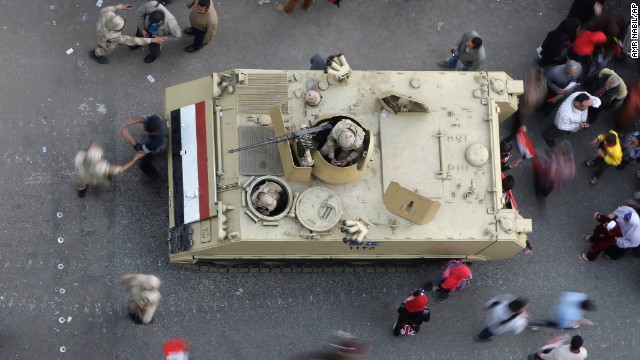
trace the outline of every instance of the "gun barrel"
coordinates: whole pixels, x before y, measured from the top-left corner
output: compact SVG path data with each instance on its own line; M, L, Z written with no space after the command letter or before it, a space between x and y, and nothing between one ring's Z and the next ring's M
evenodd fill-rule
M263 146L268 144L280 142L288 139L286 138L281 137L277 138L272 138L263 142L248 145L233 149L231 149L227 152L232 153L242 151L254 148Z
M333 125L329 122L315 127L302 129L279 137L272 138L262 142L248 145L233 149L231 149L227 152L233 153L254 148L262 146L269 144L282 142L287 140L291 140L305 135L312 134L322 131L332 129Z

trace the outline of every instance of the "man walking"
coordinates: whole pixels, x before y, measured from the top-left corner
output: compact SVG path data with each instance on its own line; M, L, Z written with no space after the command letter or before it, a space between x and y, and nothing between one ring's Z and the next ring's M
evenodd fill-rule
M578 292L564 292L557 303L552 308L550 320L534 321L530 321L531 330L537 330L539 326L563 329L574 329L583 326L589 326L594 324L583 317L584 312L595 310L595 304L588 298L587 294Z
M136 37L153 38L159 36L167 37L167 39L176 39L181 37L181 30L175 17L158 1L148 1L140 6L136 12L137 20L137 30ZM149 46L149 54L144 59L145 63L151 63L159 57L161 52L161 44L151 43ZM138 45L129 46L132 50L141 47Z
M191 27L184 29L184 33L195 36L194 37L193 43L185 48L186 52L191 53L195 52L211 42L215 36L218 25L218 17L213 5L210 0L188 0L187 7L191 9L189 19Z
M589 184L592 187L598 184L599 178L606 169L611 166L617 166L621 164L623 155L618 135L615 131L611 130L606 134L599 134L591 143L592 146L597 147L597 155L595 159L585 161L584 166L589 167L593 167L595 168Z
M126 172L135 162L144 156L143 154L135 154L131 161L121 166L112 165L103 158L104 153L102 148L93 141L87 149L79 151L76 156L74 162L77 175L76 187L79 197L84 197L87 189L88 185L97 186L112 186L112 176Z
M109 55L118 45L122 43L133 46L133 45L162 44L166 38L161 36L150 38L134 37L122 34L122 31L127 23L121 15L116 15L115 11L123 9L132 9L132 4L120 4L113 6L109 6L102 9L100 13L100 17L97 24L97 49L89 51L89 56L95 61L101 64L106 64L110 61L105 56Z
M123 127L120 131L121 136L130 143L142 159L140 163L140 167L144 174L154 178L158 176L156 169L152 166L152 161L155 156L162 153L166 148L166 124L161 118L155 115L145 115L141 117L123 120ZM134 125L142 125L143 135L141 142L136 141L131 134L127 127Z
M554 124L550 125L543 133L543 138L550 147L555 147L555 139L559 137L574 133L589 126L587 122L588 118L588 111L589 107L599 107L601 103L600 99L592 96L586 92L576 92L564 100L555 116Z
M528 304L526 299L518 298L510 294L499 295L488 301L485 305L485 309L489 311L486 320L486 327L475 338L476 341L482 341L486 342L491 340L493 336L511 332L518 334L522 332L526 327L529 320L529 315L526 310Z
M463 35L459 42L451 47L451 56L447 59L438 61L437 65L445 68L456 69L459 71L478 71L484 62L486 57L482 39L481 39L476 31L471 31L463 34Z
M529 356L529 360L583 360L587 358L587 350L582 346L583 340L581 336L577 335L571 338L570 344L565 344L566 340L564 340L558 345L554 348L549 349L547 345L541 351Z
M159 290L161 283L159 279L154 275L134 274L126 274L120 278L120 283L124 286L126 291L130 293L131 297L128 303L128 312L131 319L137 324L148 324L153 321L153 317L159 305L161 297Z
M472 277L471 270L459 260L451 260L445 264L443 271L438 274L433 282L428 282L424 285L424 289L430 290L435 293L437 293L437 299L438 303L442 303L447 300L452 292L461 290L468 284Z

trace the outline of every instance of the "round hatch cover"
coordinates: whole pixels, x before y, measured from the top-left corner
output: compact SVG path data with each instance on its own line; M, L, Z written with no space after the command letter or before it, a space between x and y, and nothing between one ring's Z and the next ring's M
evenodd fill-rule
M479 167L487 163L489 157L489 153L487 149L484 145L476 143L471 145L466 149L465 153L465 157L468 163L474 166Z
M302 225L313 231L325 231L330 229L336 225L340 219L343 211L340 200L334 192L324 187L313 187L306 190L300 195L296 204L296 216Z

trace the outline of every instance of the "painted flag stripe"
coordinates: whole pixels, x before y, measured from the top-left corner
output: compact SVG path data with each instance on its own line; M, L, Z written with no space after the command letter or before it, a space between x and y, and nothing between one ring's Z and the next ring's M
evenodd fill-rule
M180 109L182 157L183 190L184 224L200 220L199 204L198 173L197 153L196 122L196 113L195 105L189 105Z
M195 105L197 153L198 180L199 194L199 219L205 219L210 217L209 206L208 170L207 142L206 129L206 125L205 102L200 102Z

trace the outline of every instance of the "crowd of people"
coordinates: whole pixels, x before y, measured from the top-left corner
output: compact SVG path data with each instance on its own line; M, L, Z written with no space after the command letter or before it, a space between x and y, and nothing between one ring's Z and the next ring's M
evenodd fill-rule
M506 172L518 166L523 160L531 159L537 194L548 197L552 190L564 187L576 177L575 156L569 138L571 134L590 127L605 109L614 112L615 125L609 130L596 136L590 143L596 150L592 158L582 163L593 170L588 186L596 186L604 172L612 167L622 170L631 162L640 158L639 131L634 131L640 111L638 92L640 85L639 79L624 79L608 66L616 62L622 62L630 53L629 43L630 25L621 14L604 11L601 0L574 0L568 16L555 30L549 32L539 48L536 67L525 80L525 90L519 111L513 116L513 131L500 142L502 172ZM547 320L531 320L527 300L510 294L501 294L488 301L484 306L487 312L486 327L474 338L479 342L489 341L495 336L510 332L518 334L527 329L536 330L542 326L560 329L573 329L594 324L583 317L584 312L594 310L595 306L585 293L567 292L562 294ZM607 216L595 212L596 226L592 235L585 235L582 239L590 244L589 251L577 254L580 260L595 261L603 251L605 259L614 260L622 256L628 249L640 246L640 219L635 209L630 206L621 206ZM393 329L394 335L416 335L421 324L431 318L426 291L430 290L437 294L438 302L444 301L450 293L463 287L472 277L465 265L449 262L434 282L414 291L402 304L398 310L399 315ZM451 48L451 56L438 62L439 66L459 71L478 70L486 57L479 33L472 31L464 34L458 43ZM571 338L565 336L531 355L529 359L583 359L587 356L582 337L577 335ZM555 110L554 122L541 133L547 147L533 145L525 124L527 118L535 113L545 116L551 115ZM516 183L513 176L503 176L503 201L506 208L513 208L511 191ZM511 155L515 138L522 157L514 161ZM463 275L455 276L453 272L464 267ZM628 203L638 208L640 202L636 200Z
M594 169L588 186L596 186L604 172L611 167L621 170L634 160L640 161L640 132L634 130L640 111L640 80L624 79L607 65L628 55L629 26L621 14L603 11L602 0L574 0L568 15L557 28L549 32L538 50L538 66L525 81L525 92L520 110L514 115L512 132L500 144L503 173L515 168L525 159L531 159L537 193L546 196L575 178L574 153L567 137L590 126L604 109L614 108L615 128L599 135L590 143L596 150L593 159L584 161L583 165ZM149 53L143 60L149 64L157 59L166 40L179 38L183 33L194 36L193 43L185 48L186 52L196 52L214 39L219 21L211 0L188 0L190 27L181 29L176 19L167 9L165 1L147 1L136 10L137 26L134 36L122 34L127 21L115 11L133 9L129 3L102 8L97 25L97 47L88 54L99 64L108 64L107 56L120 44L129 45L132 50L148 44ZM166 127L163 120L154 114L123 120L120 135L135 151L130 161L123 165L114 165L105 160L103 149L94 141L75 157L78 196L84 197L88 186L112 185L114 176L126 171L139 161L144 175L157 176L151 160L166 149ZM522 333L528 326L532 331L542 326L563 329L571 329L594 324L582 316L596 307L585 293L569 292L562 294L547 320L531 320L526 299L509 294L498 295L484 304L487 315L484 329L474 338L478 341L485 342L505 333ZM422 324L431 318L428 294L433 293L439 303L445 302L451 294L462 291L472 278L472 273L467 265L457 260L450 260L434 280L415 290L398 308L398 317L393 326L393 335L417 335ZM628 249L640 246L640 218L633 206L620 206L609 215L593 214L597 224L592 234L583 236L582 240L590 244L588 251L578 254L579 260L594 261L603 253L605 258L613 260L620 258ZM131 295L128 310L132 320L140 324L151 323L160 300L160 280L153 275L127 274L119 280ZM451 47L449 57L438 62L437 66L458 71L480 71L486 58L483 42L477 31L468 31ZM582 338L576 335L553 342L529 358L566 360L587 358ZM527 134L526 119L534 110L546 116L555 111L554 122L541 134L549 148L534 147ZM338 353L362 355L367 350L350 335L342 334ZM506 175L502 181L504 206L518 210L510 190L515 186L514 176ZM289 15L300 2L292 0L284 5L275 2L274 9ZM326 68L326 58L317 53L311 60L311 69ZM511 162L512 142L515 138L523 158ZM141 126L143 138L136 140L129 130L130 126ZM325 155L337 164L332 148L323 149ZM303 6L307 11L312 7L313 1L304 1ZM329 1L339 6L340 0ZM640 202L630 202L637 208Z

